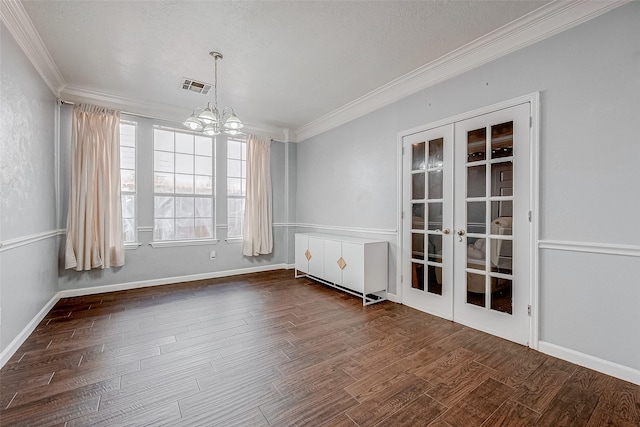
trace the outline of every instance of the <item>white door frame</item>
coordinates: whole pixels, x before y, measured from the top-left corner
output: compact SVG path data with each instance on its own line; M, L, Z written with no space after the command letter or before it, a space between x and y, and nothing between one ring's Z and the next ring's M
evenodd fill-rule
M403 138L413 134L471 118L525 103L530 103L530 178L530 198L529 203L532 214L529 230L531 268L530 273L530 294L531 316L529 324L529 334L528 347L538 350L539 336L539 258L538 247L539 237L538 233L539 227L539 127L540 107L539 92L529 94L519 97L433 122L397 133L397 244L396 265L398 266L396 274L396 300L401 303L403 299L403 279L402 275L403 255L403 221L402 217L403 205L403 155Z

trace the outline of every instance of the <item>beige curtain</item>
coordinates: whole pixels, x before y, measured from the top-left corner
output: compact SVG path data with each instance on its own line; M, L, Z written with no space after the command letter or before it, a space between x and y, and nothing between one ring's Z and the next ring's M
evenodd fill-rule
M119 133L120 113L89 105L76 105L73 112L72 125L72 165L66 241L65 268L79 271L123 265L125 260L122 220L120 178L120 148Z
M270 166L270 139L253 135L248 135L247 142L247 179L246 200L243 227L243 256L255 256L272 253L273 247L272 218L272 196Z

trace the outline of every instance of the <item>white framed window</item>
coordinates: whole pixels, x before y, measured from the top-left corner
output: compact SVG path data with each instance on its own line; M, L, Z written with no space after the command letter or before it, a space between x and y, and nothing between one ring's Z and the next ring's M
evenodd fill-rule
M210 240L215 238L215 174L215 142L212 137L156 126L153 130L153 138L154 160L153 164L154 202L154 225L153 238L154 242Z
M236 136L234 137L228 137L227 148L227 238L242 238L242 231L246 197L246 136Z
M124 242L126 244L133 244L137 242L136 199L136 148L137 124L133 122L121 120L120 125L120 162L121 184L122 213Z

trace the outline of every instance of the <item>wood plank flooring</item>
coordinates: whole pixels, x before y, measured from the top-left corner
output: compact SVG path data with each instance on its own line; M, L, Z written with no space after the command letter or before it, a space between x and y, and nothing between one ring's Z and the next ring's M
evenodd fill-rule
M298 426L413 426L451 427L460 426L640 426L640 387L560 360L480 332L389 302L362 308L361 300L305 279L293 279L293 271L277 271L60 300L9 362L0 371L0 425L5 426Z

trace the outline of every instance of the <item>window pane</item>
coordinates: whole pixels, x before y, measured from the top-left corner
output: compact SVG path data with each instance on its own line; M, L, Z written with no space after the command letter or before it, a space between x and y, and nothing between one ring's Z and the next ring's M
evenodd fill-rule
M185 219L181 218L182 219L176 219L176 225L175 238L176 240L185 239L191 239L195 238L194 218Z
M210 138L199 136L195 136L195 154L200 155L213 157L213 142L212 138Z
M195 198L195 216L198 217L205 218L212 217L213 210L212 207L213 203L211 198Z
M124 243L133 243L136 241L135 224L135 220L133 219L123 219L123 227Z
M213 194L213 182L211 176L203 176L195 175L195 194Z
M232 177L242 177L242 172L241 163L243 163L239 160L228 160L227 165L227 176Z
M240 219L235 217L229 217L228 220L228 231L227 236L230 237L238 237L242 236L242 223Z
M154 201L154 240L188 240L198 238L211 238L215 236L213 196L215 192L213 156L215 152L214 138L177 131L154 129L154 191L156 195ZM193 194L207 195L211 197L193 197Z
M175 201L176 217L180 218L189 217L194 218L194 198L190 197L176 197Z
M195 156L195 174L202 175L212 175L212 158L210 157Z
M122 215L123 219L131 219L135 218L135 196L127 194L121 196L122 204Z
M194 175L189 175L175 174L175 192L179 194L194 194Z
M123 123L121 121L120 126L120 143L121 147L136 147L136 125Z
M175 146L175 151L179 153L184 153L193 154L194 150L194 136L189 134L180 133L176 133Z
M156 219L154 222L154 240L158 241L167 240L174 240L174 219Z
M120 152L120 167L123 169L135 169L135 147L122 147L121 145Z
M212 218L195 218L195 238L200 238L204 239L209 238L213 238Z
M194 170L194 156L185 154L176 154L175 156L176 164L175 168L177 173L189 174L193 174Z
M159 151L154 151L154 171L163 172L174 172L174 153Z
M174 174L170 173L162 173L154 172L154 192L159 193L174 193Z
M135 170L121 170L121 191L135 192L135 187L136 181L135 174Z
M154 210L156 218L169 218L174 217L174 197L154 196Z
M154 150L174 151L174 132L166 131L164 130L154 129Z
M242 185L241 179L235 178L228 178L227 181L227 191L228 195L233 196L237 196L242 195L242 190L241 183Z
M137 239L137 232L135 225L136 208L135 203L136 179L136 124L132 123L120 122L120 181L122 216L122 226L124 243L134 243Z
M242 159L242 143L237 141L229 140L227 144L227 158L230 159Z

